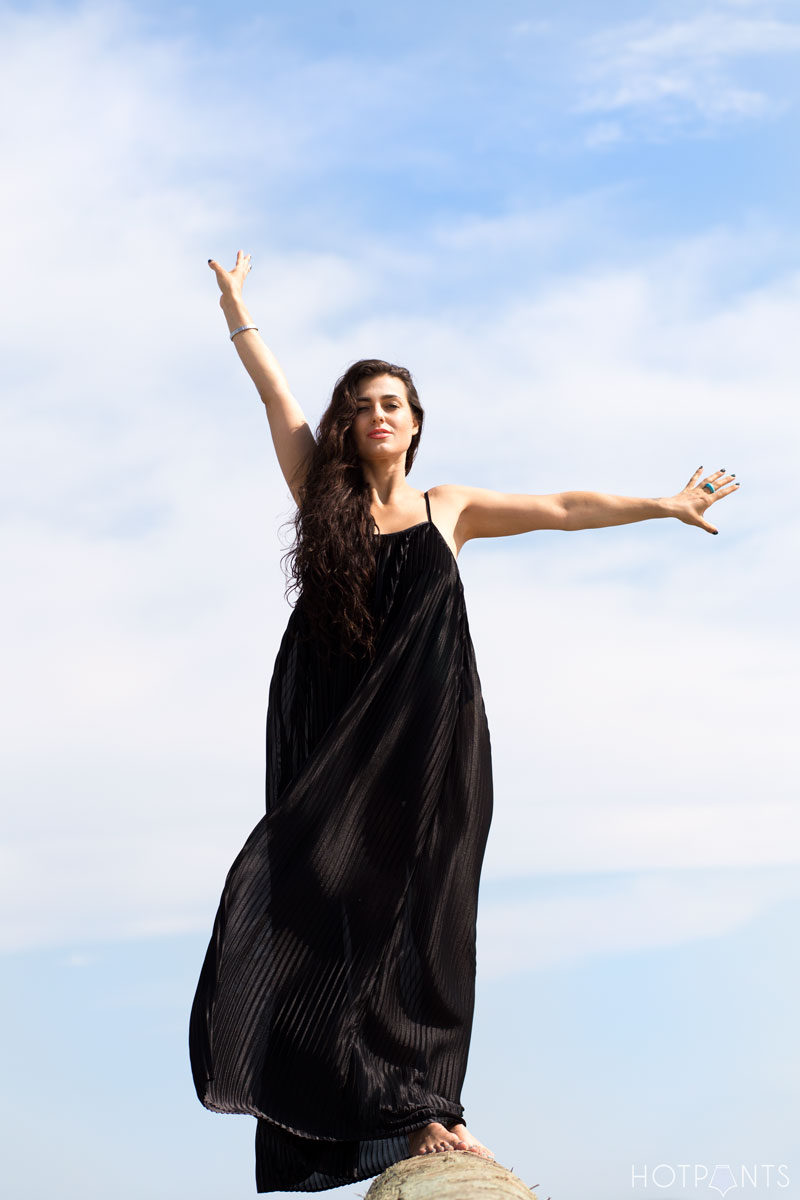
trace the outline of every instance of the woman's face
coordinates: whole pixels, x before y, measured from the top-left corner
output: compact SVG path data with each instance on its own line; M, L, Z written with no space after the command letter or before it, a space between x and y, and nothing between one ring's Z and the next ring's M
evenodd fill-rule
M368 461L405 454L418 427L416 418L408 402L405 385L402 380L388 375L381 375L361 382L357 389L357 411L351 426L359 455ZM385 436L369 436L379 431L385 431Z

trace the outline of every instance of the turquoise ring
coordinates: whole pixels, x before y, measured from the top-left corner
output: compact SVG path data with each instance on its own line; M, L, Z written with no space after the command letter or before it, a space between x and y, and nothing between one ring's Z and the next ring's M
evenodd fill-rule
M707 482L702 486L711 493L716 492L714 487L711 483Z

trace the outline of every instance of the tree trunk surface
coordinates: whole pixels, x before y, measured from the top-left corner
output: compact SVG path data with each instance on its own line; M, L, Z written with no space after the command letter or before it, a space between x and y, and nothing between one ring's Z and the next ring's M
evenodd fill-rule
M411 1156L394 1164L374 1180L363 1200L537 1200L535 1193L511 1170L469 1151L450 1150Z

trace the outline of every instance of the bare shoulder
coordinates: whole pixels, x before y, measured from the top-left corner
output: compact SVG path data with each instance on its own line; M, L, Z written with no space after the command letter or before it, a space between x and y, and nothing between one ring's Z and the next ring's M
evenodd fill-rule
M446 525L454 529L458 522L460 516L469 501L469 494L471 490L468 486L457 484L439 484L429 489L428 493L432 506L432 514L436 519L437 524ZM436 513L433 512L433 505L436 505Z
M508 536L541 529L562 530L569 528L563 493L545 494L509 493L462 484L443 484L429 490L434 521L449 534L458 549L469 539ZM433 513L433 503L438 511Z
M431 506L431 517L442 533L456 557L464 543L470 535L466 531L463 515L469 503L471 488L461 484L440 484L427 490Z
M486 489L464 484L447 483L429 489L429 497L436 506L441 519L436 522L447 526L455 535L461 535L462 541L476 535L468 528L470 514L503 494Z

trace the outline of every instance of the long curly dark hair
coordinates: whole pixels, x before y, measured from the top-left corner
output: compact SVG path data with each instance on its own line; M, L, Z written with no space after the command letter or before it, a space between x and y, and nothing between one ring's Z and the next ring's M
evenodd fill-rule
M425 416L410 371L384 360L364 359L353 363L335 383L331 399L318 425L304 480L300 487L298 510L287 524L294 523L296 540L280 561L291 563L285 596L298 591L310 638L318 641L328 653L344 653L357 660L374 659L376 631L369 600L375 579L376 527L370 511L369 489L350 429L357 411L358 386L365 380L386 374L404 382L408 400L418 426L406 454L404 473L408 475L416 455Z

